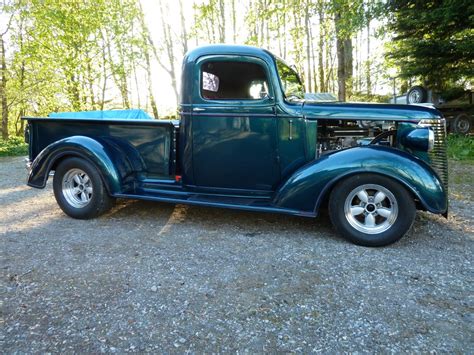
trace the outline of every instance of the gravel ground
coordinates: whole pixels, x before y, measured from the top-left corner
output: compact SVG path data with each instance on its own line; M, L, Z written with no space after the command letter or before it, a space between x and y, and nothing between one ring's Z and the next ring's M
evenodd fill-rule
M66 217L56 205L50 182L44 191L26 187L23 158L0 158L1 321L0 336L2 352L192 352L375 352L447 352L470 353L474 352L473 192L474 166L451 163L451 213L448 219L420 212L412 229L401 241L389 247L375 249L355 246L336 236L326 216L316 220L278 215L135 201L122 201L108 214L95 220L81 221Z

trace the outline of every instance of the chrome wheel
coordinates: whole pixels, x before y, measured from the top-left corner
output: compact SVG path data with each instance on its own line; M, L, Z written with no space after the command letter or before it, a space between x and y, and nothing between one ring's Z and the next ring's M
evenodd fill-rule
M93 194L93 190L92 183L88 175L82 170L76 168L70 170L65 173L62 182L62 192L64 197L68 203L73 207L78 208L82 208L88 205L92 198Z
M412 103L420 103L421 101L421 94L417 91L412 91L409 95L409 102Z
M387 231L396 222L398 215L398 207L397 202L394 196L389 190L382 186L374 184L366 184L357 187L350 192L347 197L344 204L344 211L346 219L351 226L362 233L371 234L378 234Z

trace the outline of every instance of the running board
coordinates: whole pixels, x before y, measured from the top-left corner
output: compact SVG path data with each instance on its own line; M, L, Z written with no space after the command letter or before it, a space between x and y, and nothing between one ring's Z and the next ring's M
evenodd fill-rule
M271 205L269 199L262 200L261 198L256 199L252 198L237 197L225 195L218 195L202 194L179 191L167 191L163 190L157 191L142 190L142 193L132 194L114 194L113 197L118 198L135 199L164 202L176 204L184 204L202 206L225 208L252 211L256 211L276 213L280 213L299 216L312 217L317 215L313 212L309 212L275 207Z

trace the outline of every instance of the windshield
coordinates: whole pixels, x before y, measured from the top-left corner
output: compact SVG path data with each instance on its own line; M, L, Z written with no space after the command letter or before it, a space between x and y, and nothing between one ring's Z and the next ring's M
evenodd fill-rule
M287 100L299 100L304 99L304 94L305 90L303 85L296 71L294 70L283 61L277 57L276 59L277 68L283 89L284 95Z

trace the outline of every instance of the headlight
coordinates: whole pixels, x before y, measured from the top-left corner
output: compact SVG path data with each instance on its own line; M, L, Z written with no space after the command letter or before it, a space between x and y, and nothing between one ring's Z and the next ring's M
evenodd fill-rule
M434 148L435 138L434 132L431 125L439 123L438 122L438 120L428 119L422 119L418 124L417 126L420 127L427 128L428 130L428 145L427 150L430 151Z
M428 128L428 151L431 151L434 147L435 140L435 136L434 131L430 128Z
M402 145L408 148L418 151L429 151L433 149L434 145L435 138L434 133L431 128L427 127L422 127L418 126L418 127L404 132L401 138Z

